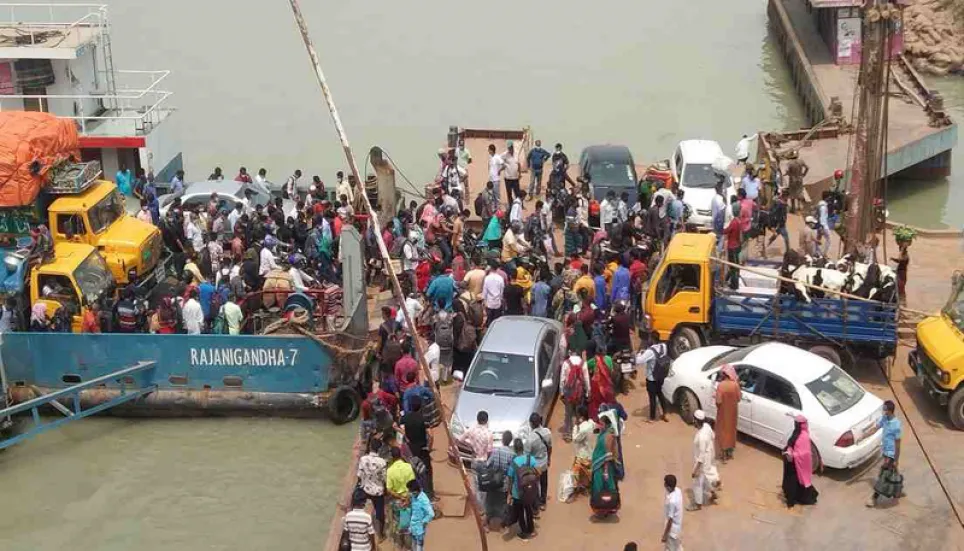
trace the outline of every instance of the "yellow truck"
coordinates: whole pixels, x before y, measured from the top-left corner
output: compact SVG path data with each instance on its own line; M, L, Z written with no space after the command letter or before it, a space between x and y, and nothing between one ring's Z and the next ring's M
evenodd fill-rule
M894 354L897 342L897 303L852 300L830 295L807 302L780 292L777 278L781 263L764 260L750 260L740 269L738 289L732 289L719 282L719 273L728 269L714 260L716 235L712 234L680 233L674 236L642 291L645 313L643 331L652 339L666 342L673 358L700 346L711 344L747 345L775 339L808 350L838 365L845 359L852 360L858 355L881 358Z
M159 228L141 221L126 213L124 197L112 182L90 178L82 181L72 188L52 183L37 198L31 206L0 208L0 238L11 242L29 235L30 230L42 223L48 224L54 243L82 243L94 247L106 261L116 281L123 285L133 282L139 287L151 288L165 276L167 260ZM91 169L99 172L99 166Z
M917 347L909 353L909 365L914 368L920 381L930 396L942 406L946 406L951 423L959 430L964 430L964 274L956 271L952 279L952 289L947 302L938 315L927 317L918 324L916 330Z

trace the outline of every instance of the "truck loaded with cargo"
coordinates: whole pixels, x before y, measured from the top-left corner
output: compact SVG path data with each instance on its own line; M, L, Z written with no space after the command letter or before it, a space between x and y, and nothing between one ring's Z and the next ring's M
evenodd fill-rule
M894 354L897 342L897 303L893 300L870 300L826 292L799 281L789 289L780 285L781 264L776 262L757 261L738 269L739 284L733 289L721 281L722 273L731 268L714 259L716 235L711 234L680 233L673 238L642 291L645 310L644 331L655 339L668 342L671 354L675 357L689 350L708 344L726 344L747 345L773 339L807 349L838 365L857 356L881 358Z
M123 285L133 283L141 288L151 288L166 275L167 261L160 230L127 214L124 197L113 183L102 179L99 162L80 163L77 132L73 122L42 113L9 112L0 114L0 250L5 257L4 293L22 293L31 279L29 262L19 268L25 249L41 235L49 237L53 244L52 254L46 254L33 268L42 270L62 260L58 255L69 253L75 261L82 251L93 251L108 268L113 280Z

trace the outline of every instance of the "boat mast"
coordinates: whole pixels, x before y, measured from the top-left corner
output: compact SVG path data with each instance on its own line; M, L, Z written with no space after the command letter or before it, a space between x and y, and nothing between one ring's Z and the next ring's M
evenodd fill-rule
M330 90L328 86L316 51L310 38L308 30L297 0L289 0L293 13L327 105L356 185L355 194L359 196L364 209L369 215L368 225L376 229L373 233L383 262L393 287L393 293L407 325L412 330L413 342L422 374L428 382L441 411L442 407L441 395L431 375L420 340L414 330L415 324L404 304L404 295L380 231L380 225L377 212L373 208L365 192L364 182L360 177L357 165ZM468 498L469 505L476 520L483 551L488 551L486 536L476 498L461 460L456 460ZM443 415L442 422L447 438L449 450L456 459L460 456L449 426Z

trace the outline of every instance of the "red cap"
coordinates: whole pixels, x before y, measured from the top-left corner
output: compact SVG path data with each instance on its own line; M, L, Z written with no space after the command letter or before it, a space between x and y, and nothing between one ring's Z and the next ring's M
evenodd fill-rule
M842 169L838 169L834 171L834 178L838 180L842 179L844 176L844 172Z

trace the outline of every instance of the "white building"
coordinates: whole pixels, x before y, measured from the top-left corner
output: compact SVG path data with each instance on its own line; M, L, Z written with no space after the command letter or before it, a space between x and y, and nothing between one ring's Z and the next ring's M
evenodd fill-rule
M107 6L102 5L32 4L0 4L0 110L45 111L77 122L83 161L96 160L101 162L105 176L110 179L122 164L134 172L138 167L154 175L159 182L167 182L182 166L181 149L162 123L175 109L166 103L172 93L161 89L169 71L119 70L114 68Z

